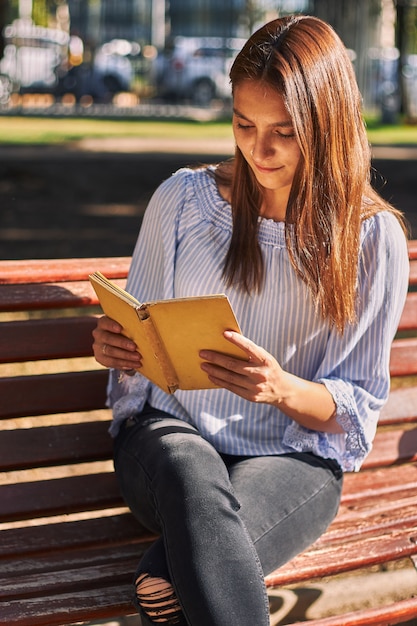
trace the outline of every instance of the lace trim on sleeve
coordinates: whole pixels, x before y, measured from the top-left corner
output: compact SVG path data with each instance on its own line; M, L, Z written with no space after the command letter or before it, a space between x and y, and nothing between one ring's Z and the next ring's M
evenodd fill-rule
M349 383L338 380L325 379L317 382L322 382L327 388L332 395L336 406L336 420L346 433L345 446L346 451L345 456L348 464L352 466L352 469L358 469L363 460L371 450L371 446L369 436L367 437L358 415L358 409L354 400L353 395L349 390Z
M109 431L113 437L117 435L121 424L124 420L142 411L145 403L147 399L150 387L150 382L144 377L138 373L132 376L116 370L111 370L109 380L108 387L107 406L112 408L113 414L113 419L110 426Z

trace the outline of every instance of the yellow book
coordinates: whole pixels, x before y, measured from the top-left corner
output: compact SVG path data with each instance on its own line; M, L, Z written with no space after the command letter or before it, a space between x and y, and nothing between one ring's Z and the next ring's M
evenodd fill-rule
M223 294L163 300L142 304L131 295L108 279L99 272L95 272L88 277L97 295L104 313L121 324L125 336L133 340L142 356L142 366L137 370L168 393L173 393L178 389L207 389L216 387L200 367L202 361L198 352L203 349L212 350L246 360L247 356L243 351L226 340L223 335L225 330L241 331L227 296Z

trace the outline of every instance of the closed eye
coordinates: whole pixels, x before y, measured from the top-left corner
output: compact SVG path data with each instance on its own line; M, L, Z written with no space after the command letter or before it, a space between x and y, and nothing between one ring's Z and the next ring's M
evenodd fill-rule
M283 133L279 131L276 131L276 134L282 138L286 139L290 139L295 137L295 133L294 132L288 133Z

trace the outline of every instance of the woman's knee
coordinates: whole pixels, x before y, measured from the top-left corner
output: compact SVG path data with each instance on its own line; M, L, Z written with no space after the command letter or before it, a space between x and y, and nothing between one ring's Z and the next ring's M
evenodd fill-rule
M164 626L181 626L186 624L182 611L174 590L170 582L160 577L153 577L146 573L141 573L135 581L136 591L136 601L139 606L152 623Z

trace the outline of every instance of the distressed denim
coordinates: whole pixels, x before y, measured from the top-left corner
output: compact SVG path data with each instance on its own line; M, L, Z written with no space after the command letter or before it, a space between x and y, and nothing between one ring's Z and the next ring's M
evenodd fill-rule
M115 440L115 468L122 494L134 515L147 528L161 535L142 558L136 574L145 573L171 581L184 614L184 624L198 626L269 626L269 611L264 576L286 562L314 542L325 530L337 512L344 477L338 463L306 453L258 457L234 457L219 454L192 426L146 404L143 412L125 423ZM149 618L143 618L143 624L154 624Z

